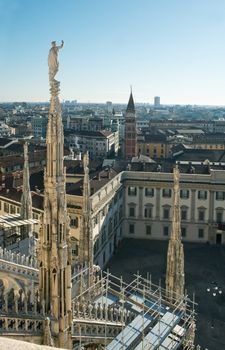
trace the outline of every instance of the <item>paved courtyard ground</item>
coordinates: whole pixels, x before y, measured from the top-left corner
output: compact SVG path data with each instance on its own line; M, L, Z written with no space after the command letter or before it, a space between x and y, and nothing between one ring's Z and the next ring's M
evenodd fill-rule
M185 265L185 276L186 288L190 297L195 292L195 299L198 304L196 309L197 313L197 331L196 342L202 346L202 349L215 350L225 350L225 247L221 245L198 244L190 243L184 243ZM122 243L120 248L110 261L108 266L111 273L119 276L123 276L124 280L128 282L132 280L132 275L138 271L145 277L148 271L151 274L153 283L158 283L160 278L163 286L165 281L166 262L166 258L168 242L130 239L126 239ZM218 294L220 289L223 294ZM210 287L210 292L206 291Z

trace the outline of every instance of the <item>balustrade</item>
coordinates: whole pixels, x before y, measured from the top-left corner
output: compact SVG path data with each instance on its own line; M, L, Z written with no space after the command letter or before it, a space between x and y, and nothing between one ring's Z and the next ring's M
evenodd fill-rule
M28 318L16 317L10 316L6 315L8 316L0 316L0 335L4 334L5 333L18 333L31 334L42 333L44 328L44 319L38 318L40 319L35 319L30 317Z
M27 266L29 268L38 269L37 260L32 257L27 256L12 252L4 248L1 248L0 246L0 260L4 260L13 263L18 264L23 266Z

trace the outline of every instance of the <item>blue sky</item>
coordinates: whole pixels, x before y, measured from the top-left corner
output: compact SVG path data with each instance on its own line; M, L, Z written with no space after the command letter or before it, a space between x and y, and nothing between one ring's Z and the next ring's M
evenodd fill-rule
M76 99L81 102L104 102L108 100L127 103L130 83L133 87L135 102L152 102L155 95L161 96L162 103L173 104L190 104L225 105L225 0L0 0L0 101L45 101L49 99L47 57L51 40L65 41L65 46L59 53L60 71L57 77L61 82L61 99Z

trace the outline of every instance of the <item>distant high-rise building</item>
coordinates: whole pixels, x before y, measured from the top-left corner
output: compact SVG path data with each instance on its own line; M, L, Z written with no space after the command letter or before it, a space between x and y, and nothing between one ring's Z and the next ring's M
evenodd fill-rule
M134 102L133 98L132 91L131 91L129 100L126 111L125 120L125 147L124 151L125 159L130 160L137 155L137 139L136 120L136 116Z
M160 105L160 97L159 96L155 96L154 99L154 105L155 107L159 107Z
M46 134L47 128L48 118L45 116L33 116L31 120L32 131L35 138L46 138Z
M112 113L113 109L112 102L110 101L108 101L106 102L107 110L108 113Z

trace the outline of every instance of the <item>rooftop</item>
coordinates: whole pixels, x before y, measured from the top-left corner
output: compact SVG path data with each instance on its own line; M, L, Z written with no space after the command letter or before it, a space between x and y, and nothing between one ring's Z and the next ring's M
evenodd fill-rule
M14 349L19 350L58 350L54 347L51 347L43 345L39 345L32 343L14 339L10 339L5 337L0 337L0 349L3 350L10 350Z

